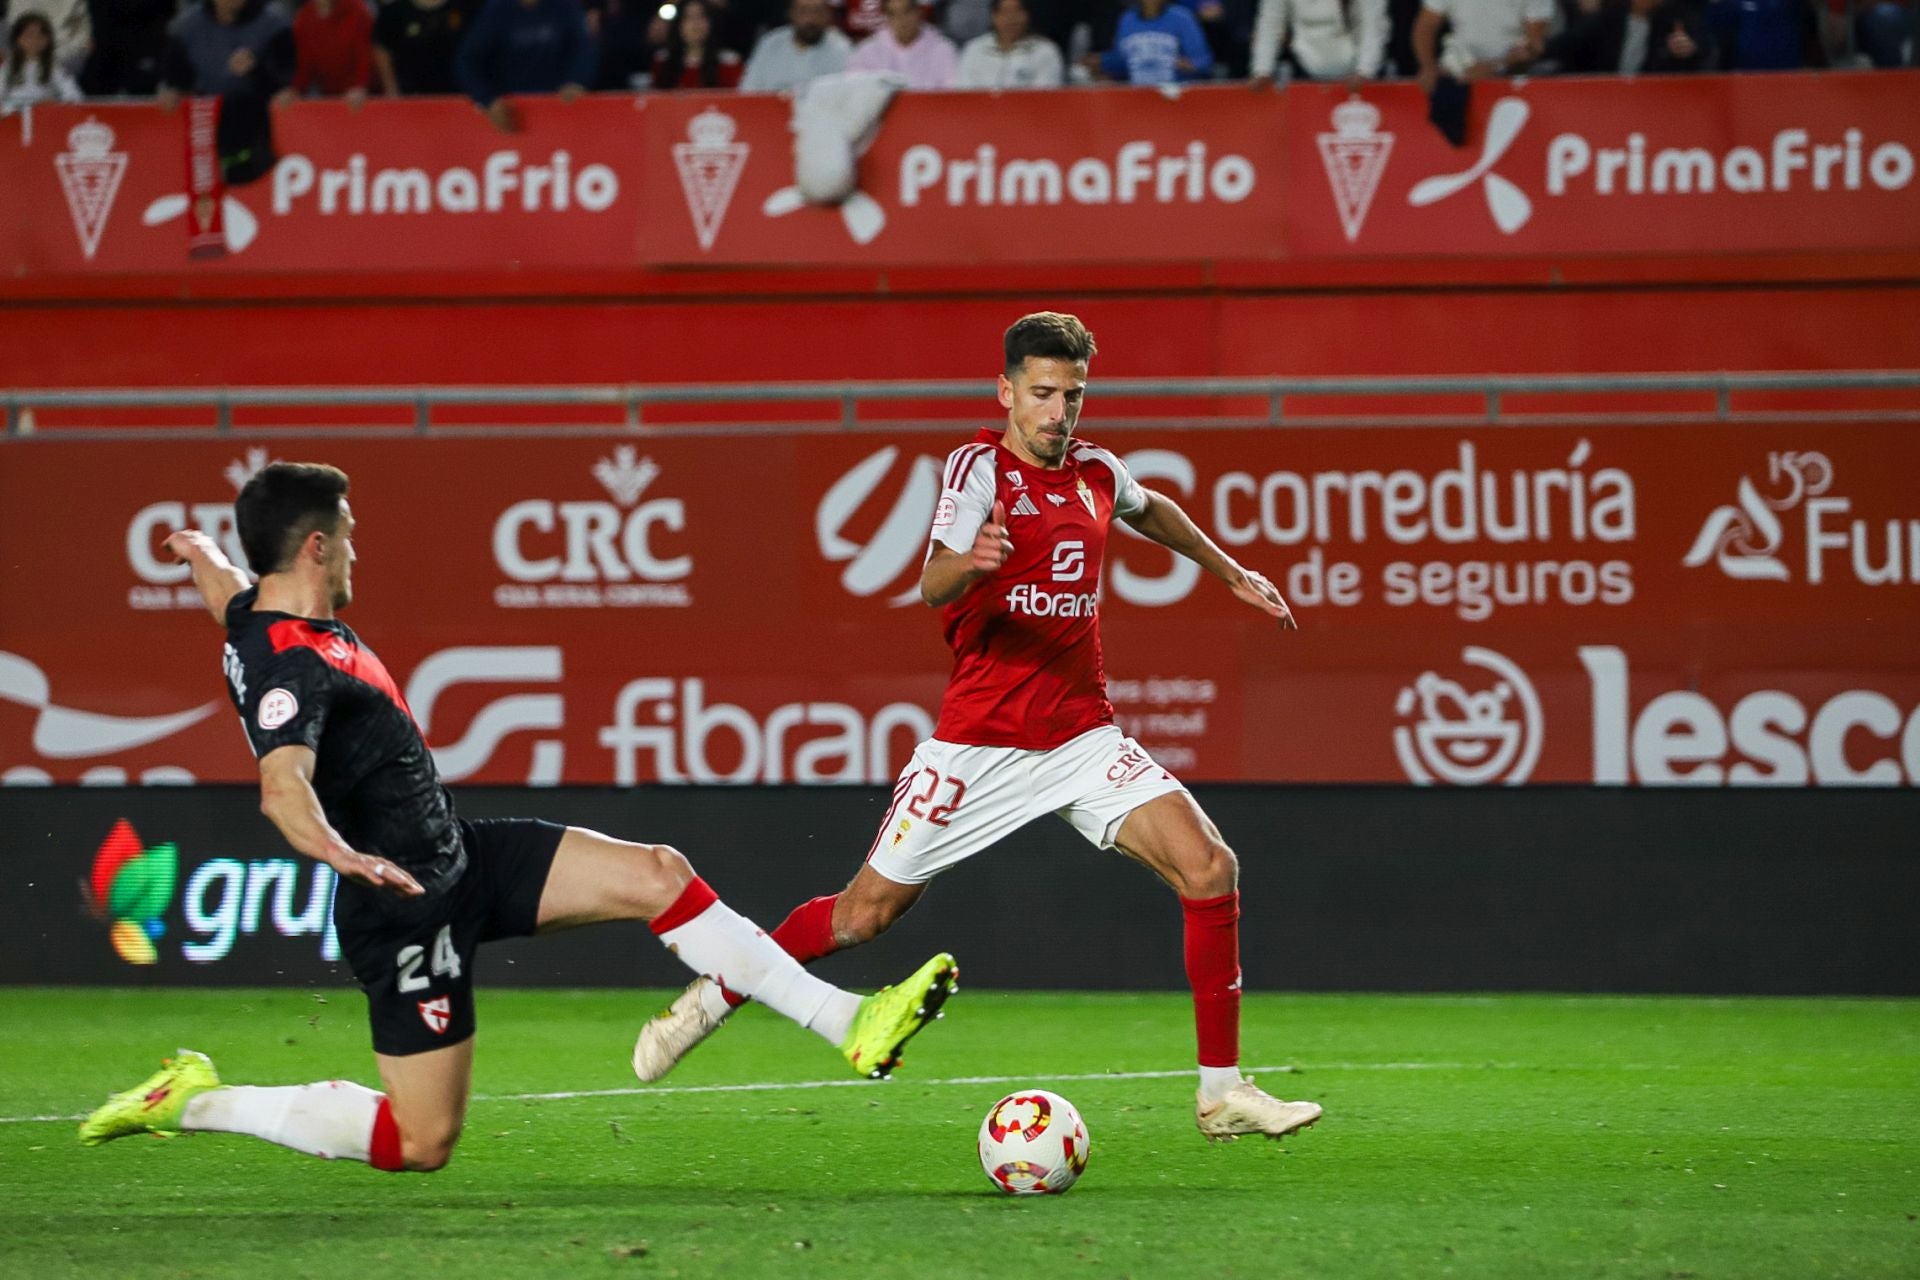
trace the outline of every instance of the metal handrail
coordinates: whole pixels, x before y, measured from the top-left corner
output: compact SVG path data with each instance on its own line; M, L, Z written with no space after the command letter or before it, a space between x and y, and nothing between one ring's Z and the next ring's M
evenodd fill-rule
M207 408L216 434L286 434L292 427L234 427L233 410L249 408L411 407L418 434L453 434L486 428L434 427L434 408L465 406L601 407L622 409L625 426L602 429L662 434L792 430L868 430L901 424L860 415L862 402L980 400L990 391L985 379L965 380L498 386L9 389L0 397L5 413L4 440L31 436L34 410ZM1384 425L1510 425L1572 416L1539 413L1515 414L1505 406L1506 396L1687 392L1711 394L1712 408L1703 412L1579 411L1580 421L1597 425L1651 420L1762 421L1858 416L1856 410L1741 410L1732 397L1752 392L1920 390L1920 370L1817 371L1530 375L1129 378L1100 379L1094 386L1102 399L1258 398L1265 401L1265 415L1181 415L1178 421L1228 425L1286 427L1362 421ZM839 422L644 424L644 408L665 404L837 404ZM1396 397L1475 396L1483 403L1480 414L1381 413L1376 405L1350 415L1289 416L1286 400L1299 397ZM206 435L205 427L92 428L62 427L59 439ZM1170 419L1103 416L1102 426L1160 425ZM1875 418L1920 418L1920 411L1907 408L1871 411ZM571 428L520 426L500 429L544 433ZM374 427L347 427L354 432L380 431Z

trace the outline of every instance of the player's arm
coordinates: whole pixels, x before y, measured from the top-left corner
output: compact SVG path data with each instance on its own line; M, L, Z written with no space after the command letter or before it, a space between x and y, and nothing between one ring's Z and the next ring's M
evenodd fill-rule
M1199 528L1176 502L1160 493L1143 489L1145 505L1122 517L1135 531L1191 560L1229 585L1236 597L1276 619L1283 629L1296 629L1296 623L1286 603L1272 582L1260 573L1245 569Z
M198 530L180 530L168 536L163 545L181 561L190 565L195 586L215 620L224 624L228 604L234 595L247 588L250 582L245 574L230 562L212 538Z
M388 890L402 897L420 896L424 890L410 874L392 862L353 850L329 824L312 785L316 756L312 748L300 744L278 747L260 758L261 809L296 851L330 866L340 877Z
M936 539L933 544L921 578L920 588L923 601L931 607L941 607L959 597L975 584L998 570L1014 549L1007 535L1006 514L1004 503L995 502L989 518L981 524L970 550L959 553Z

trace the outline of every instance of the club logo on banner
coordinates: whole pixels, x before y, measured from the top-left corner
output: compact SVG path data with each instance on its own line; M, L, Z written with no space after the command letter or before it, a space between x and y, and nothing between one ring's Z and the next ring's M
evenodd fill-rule
M1495 782L1511 785L1523 784L1530 776L1540 754L1543 736L1543 714L1538 696L1527 674L1501 653L1479 646L1464 647L1460 662L1492 678L1491 685L1471 692L1461 683L1429 669L1400 691L1394 711L1404 722L1393 729L1393 743L1400 765L1409 780L1419 785L1447 784L1467 787Z
M1531 109L1524 99L1508 96L1494 105L1489 116L1478 161L1466 171L1427 178L1414 186L1407 197L1410 205L1423 208L1446 199L1479 182L1495 224L1504 235L1514 235L1533 218L1533 202L1516 184L1492 170L1510 149L1530 117Z
M1358 239L1395 143L1393 132L1380 131L1381 113L1378 108L1356 97L1337 106L1330 113L1335 132L1322 132L1315 136L1346 238L1351 243Z
M674 161L701 248L710 251L721 228L739 178L750 154L750 144L734 141L738 127L732 117L711 107L696 115L688 126L689 141L672 146Z
M815 512L815 534L820 553L830 563L846 563L840 582L849 593L861 597L872 596L896 585L910 569L917 568L925 551L929 526L935 518L940 492L940 462L924 454L914 458L887 514L878 523L876 531L863 542L847 536L846 527L858 520L886 478L893 474L902 451L891 444L866 457L835 482L822 498ZM895 608L919 601L918 581L899 587L886 602Z
M69 150L55 156L54 162L66 199L68 208L86 260L93 261L130 159L127 152L112 150L116 133L91 115L83 123L74 127L67 135Z

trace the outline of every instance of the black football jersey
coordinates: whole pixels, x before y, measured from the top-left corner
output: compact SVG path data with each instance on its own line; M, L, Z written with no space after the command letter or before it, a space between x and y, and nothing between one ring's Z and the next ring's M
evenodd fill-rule
M313 785L328 820L354 850L391 859L410 873L431 893L451 882L464 868L464 854L452 799L441 784L431 754L400 691L379 658L344 623L254 609L257 587L238 593L227 607L224 663L230 695L257 758L288 745L306 745L316 753Z

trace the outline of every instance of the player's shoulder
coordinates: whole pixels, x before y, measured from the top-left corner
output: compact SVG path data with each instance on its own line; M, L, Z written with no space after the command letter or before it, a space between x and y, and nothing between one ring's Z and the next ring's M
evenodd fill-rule
M944 469L943 486L946 490L957 491L965 489L969 483L977 483L983 479L990 483L997 472L997 441L976 438L949 452Z
M1071 456L1078 464L1101 463L1117 474L1125 470L1124 465L1116 453L1091 440L1076 438L1069 450Z

